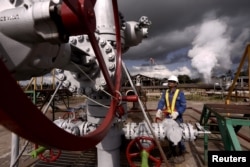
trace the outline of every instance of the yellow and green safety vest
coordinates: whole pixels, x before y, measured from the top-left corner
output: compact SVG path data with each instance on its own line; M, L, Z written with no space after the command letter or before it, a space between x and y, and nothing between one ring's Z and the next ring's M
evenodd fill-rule
M176 100L178 96L180 90L178 89L176 89L173 96L171 103L170 105L169 98L169 90L167 90L165 94L166 106L166 111L164 111L170 114L172 114L175 110L175 106Z

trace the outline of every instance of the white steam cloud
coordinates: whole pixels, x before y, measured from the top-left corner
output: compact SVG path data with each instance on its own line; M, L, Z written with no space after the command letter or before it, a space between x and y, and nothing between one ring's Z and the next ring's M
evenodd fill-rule
M192 59L191 61L191 65L198 70L198 72L202 74L204 79L206 83L210 83L211 81L212 70L217 67L224 69L230 69L230 67L232 63L230 57L231 48L231 44L230 40L231 40L229 33L226 31L228 30L227 25L223 20L216 19L212 20L204 21L199 30L197 35L193 41L192 43L193 47L190 51L189 49L188 56Z
M182 75L187 75L191 76L192 74L190 69L189 68L185 66L179 67L174 70L172 70L168 69L165 65L154 65L152 66L133 66L131 71L129 72L133 75L139 74L154 78L158 78L160 79L167 78L172 75L177 75L175 76Z

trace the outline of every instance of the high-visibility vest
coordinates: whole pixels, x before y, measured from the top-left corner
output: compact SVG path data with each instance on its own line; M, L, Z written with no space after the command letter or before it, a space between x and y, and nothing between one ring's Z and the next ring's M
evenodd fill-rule
M172 98L171 104L170 105L169 98L169 91L168 89L165 94L166 106L166 110L167 108L166 112L170 114L172 114L175 110L175 106L176 100L178 96L180 90L178 89L176 89Z

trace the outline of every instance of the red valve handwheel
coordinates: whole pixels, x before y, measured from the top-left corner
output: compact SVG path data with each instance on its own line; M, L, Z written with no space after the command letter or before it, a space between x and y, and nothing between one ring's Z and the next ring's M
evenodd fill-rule
M95 2L95 0L91 1L92 5L86 1L82 0L62 0L69 7L79 20L80 25L89 36L89 38L99 64L101 70L106 81L108 90L113 97L110 103L109 110L101 124L97 128L96 130L82 137L76 136L64 131L65 130L59 128L38 110L36 106L29 100L20 87L16 84L16 80L14 79L2 60L0 60L0 77L5 78L5 82L0 82L0 86L1 96L5 97L0 104L0 123L11 131L28 140L38 144L49 148L51 147L66 150L78 151L88 149L93 147L101 141L107 134L113 122L118 104L120 103L119 98L119 93L121 86L121 77L122 73L121 68L121 40L118 8L116 0L112 0L114 13L116 32L116 48L117 52L116 63L116 69L115 74L116 82L114 83L110 76L101 52L92 27L93 20L92 6ZM71 141L73 144L68 144L64 141ZM29 114L33 119L24 116ZM8 105L14 101L16 105ZM88 4L84 9L84 4ZM8 96L11 94L16 96ZM37 125L32 127L29 125ZM46 135L50 137L43 137ZM64 140L60 139L64 137Z
M151 151L156 147L156 143L154 139L150 137L145 136L141 136L132 140L128 145L126 151L127 160L128 160L130 166L132 167L136 167L137 166L133 163L132 158L139 157L141 152L142 151L144 150L148 152L149 153L149 157L148 158L156 164L155 167L160 167L161 163L161 159L155 157L151 155L150 156L150 151ZM151 142L151 145L148 147L146 147L142 145L142 141L146 141L144 140ZM131 150L134 145L136 145L138 152L135 152L131 153Z
M94 32L96 28L96 23L95 14L94 10L95 0L89 1L91 0L63 0L63 2L61 5L61 13L60 13L62 20L64 28L71 36L73 35L86 34L90 32Z
M58 152L56 152L52 149L48 150L50 151L48 156L44 155L43 153L39 154L39 159L46 162L50 162L48 163L56 161L60 156L61 154L61 150L58 150ZM36 143L35 148L36 149L39 147Z

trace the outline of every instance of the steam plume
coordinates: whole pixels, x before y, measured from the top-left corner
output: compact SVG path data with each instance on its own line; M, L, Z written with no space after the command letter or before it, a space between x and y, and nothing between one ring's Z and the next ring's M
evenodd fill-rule
M191 61L191 65L198 70L198 72L202 74L204 79L206 83L210 83L211 82L211 78L212 70L216 67L218 67L226 69L230 69L230 67L232 63L230 57L230 53L231 49L230 37L227 32L227 26L226 24L223 20L216 19L212 20L204 21L200 28L196 37L195 38L192 43L193 46L191 50L189 50L188 55L192 60Z

